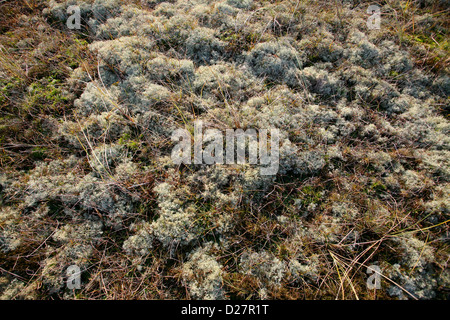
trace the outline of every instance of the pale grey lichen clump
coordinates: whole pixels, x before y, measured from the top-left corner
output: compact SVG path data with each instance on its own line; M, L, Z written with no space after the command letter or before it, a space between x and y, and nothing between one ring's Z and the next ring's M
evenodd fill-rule
M144 222L138 225L131 228L136 233L130 237L123 243L123 248L128 255L134 254L138 256L145 256L149 254L152 248L153 236L151 232L151 227L148 223ZM135 231L136 229L139 231Z
M15 249L21 244L21 241L19 235L14 229L14 223L19 217L20 212L16 209L11 207L3 207L0 212L0 221L2 225L2 229L0 232L0 250L6 253Z
M1 294L0 296L0 300L8 300L19 299L24 300L22 299L30 300L38 298L35 293L36 289L37 289L35 285L33 285L26 287L24 283L19 280L15 279L11 281L6 277L0 277L0 290Z
M197 233L195 225L196 208L194 205L190 205L184 208L183 205L186 194L183 189L177 190L167 183L161 183L156 189L159 199L160 216L157 221L152 223L153 232L163 245L167 247L172 245L183 244L187 244L195 239L196 239Z
M102 174L108 177L114 172L110 156L109 149L103 149L101 153L96 155L94 163L94 170L89 174L81 176L77 172L79 163L79 159L72 157L63 161L55 161L48 164L43 163L34 170L28 177L28 181L23 185L17 187L22 190L24 197L24 205L29 208L33 208L42 202L49 201L55 201L59 202L63 205L64 215L71 217L95 216L104 213L107 217L105 223L108 225L117 227L121 225L121 219L132 211L133 201L137 200L136 196L131 195L115 189L114 185L105 183ZM95 170L99 170L101 172L100 176ZM114 181L113 175L110 180ZM108 174L104 173L106 170Z
M89 267L89 260L94 252L94 246L101 241L102 231L102 223L97 221L88 221L77 225L72 225L68 224L60 229L56 230L52 236L53 240L57 241L59 246L55 248L50 248L46 253L47 257L43 262L42 277L42 281L49 289L50 293L57 292L64 288L65 284L63 281L67 267L71 265L76 265L81 269L85 269Z
M266 77L268 80L276 82L282 82L291 85L298 83L298 72L302 65L301 55L288 43L290 43L289 39L282 39L272 42L266 42L256 45L254 49L250 51L247 57L247 63L257 77Z
M200 247L189 254L187 262L183 264L182 271L182 275L191 295L193 299L214 300L220 300L224 299L225 295L223 288L223 280L222 276L223 272L222 267L217 261L215 257L208 252L211 251L212 244L208 243L203 246L205 247Z
M284 276L286 267L285 263L281 261L276 257L265 251L260 252L244 252L240 258L240 267L245 274L251 275L255 277L262 282L262 286L267 285L280 285L281 281Z
M432 299L436 297L436 288L440 285L448 286L448 278L445 284L445 279L435 276L431 268L431 264L435 261L435 256L433 250L429 245L411 235L404 238L397 239L399 240L402 259L401 264L396 264L387 268L388 274L392 280L401 283L402 287L395 285L391 285L388 290L389 295L403 299L413 298L424 299Z
M187 56L196 64L211 64L220 61L224 53L225 42L222 41L217 38L214 30L207 28L200 27L193 30L193 31L186 41L186 52Z
M225 1L231 6L241 9L249 9L253 3L253 0L229 0Z
M97 1L50 1L45 14L63 23L67 20L67 6L80 5L84 30L92 39L88 49L97 56L97 74L89 74L81 68L74 70L71 82L85 81L85 87L74 103L74 116L58 124L55 137L75 150L69 158L40 163L28 172L0 176L2 193L15 200L0 210L0 252L17 252L28 243L20 234L39 225L38 220L55 219L56 225L46 224L41 233L44 253L38 279L52 295L64 292L64 270L74 263L87 272L99 259L100 251L124 254L126 261L135 259L177 279L190 299L241 298L240 284L246 298L268 299L281 296L283 286L300 291L320 286L324 280L329 291L340 286L334 271L346 263L329 252L348 253L351 261L368 247L361 245L381 240L388 242L380 256L392 259L384 270L399 286L389 283L382 292L393 297L429 299L445 295L440 291L445 279L438 270L448 265L437 248L445 239L420 233L408 236L394 234L394 228L414 229L414 218L440 228L449 215L449 122L436 108L449 98L449 77L426 74L417 67L407 48L391 40L381 31L368 31L365 26L365 12L342 7L345 26L327 16L319 22L312 6L298 4L301 15L293 13L295 2L269 3L249 0L143 1L140 5L117 0ZM278 175L262 176L258 165L174 165L170 158L172 132L180 127L192 131L194 119L222 131L231 128L280 129L280 159ZM14 281L4 286L1 297L14 297L25 286ZM114 238L113 250L104 244ZM173 266L176 271L163 269L165 264Z

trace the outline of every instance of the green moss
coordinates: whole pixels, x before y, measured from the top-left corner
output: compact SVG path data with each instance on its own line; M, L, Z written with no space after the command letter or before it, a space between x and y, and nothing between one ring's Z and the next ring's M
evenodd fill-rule
M203 212L197 216L197 218L195 221L195 225L197 226L198 230L198 234L202 236L206 236L210 231L214 229L214 227L213 220L211 216L211 212Z
M311 186L306 186L301 189L301 193L303 194L303 197L301 201L303 207L306 207L312 203L317 204L322 200L322 195L320 190Z
M60 80L55 79L51 78L44 79L40 81L33 82L29 87L29 91L24 107L27 110L33 109L34 110L40 110L45 109L55 111L70 100L64 94L62 89Z
M424 33L422 34L415 34L407 36L407 38L410 42L422 44L427 46L433 49L438 48L448 51L450 51L450 43L447 37L443 35L439 34L437 34L432 37L431 36Z
M81 57L83 51L87 49L88 43L86 40L82 40L75 38L74 43L69 46L68 46L63 55L66 57L63 57L66 63L69 67L73 69L78 67L80 64L80 55Z
M277 246L278 251L278 257L282 260L287 260L291 258L292 258L292 252L286 246L284 243L282 243Z
M23 82L20 78L14 77L15 78L7 79L0 79L0 106L3 106L7 104L9 100L8 98L9 98L13 95L15 91L20 91L23 86Z
M125 133L119 138L118 142L120 145L124 145L128 147L130 150L135 151L139 150L140 144L139 142L133 139L132 138L130 134L131 133Z
M399 73L397 71L393 70L391 72L390 70L389 76L391 77L395 77L399 76Z
M371 186L370 189L376 192L377 193L382 193L387 191L387 187L379 181L375 181Z
M32 149L31 156L34 160L43 160L46 158L47 150L48 149L40 147L36 147Z
M248 51L252 49L259 39L259 35L255 33L250 33L252 32L246 33L241 31L236 33L234 30L229 30L221 34L219 38L223 41L227 43L226 48L227 51L233 53L238 53L244 51Z

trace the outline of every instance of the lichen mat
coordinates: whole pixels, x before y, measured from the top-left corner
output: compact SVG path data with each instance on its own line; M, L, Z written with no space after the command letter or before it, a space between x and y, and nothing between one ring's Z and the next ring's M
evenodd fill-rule
M0 69L1 136L0 297L8 299L447 299L450 278L448 270L449 170L449 137L448 14L438 1L385 1L380 8L380 28L368 29L368 1L259 1L253 0L195 1L37 1L26 4L2 2ZM227 131L250 133L267 131L267 149L252 149L247 140L233 162L216 160L220 149L209 150L212 129L222 134L225 151ZM182 150L191 161L174 161L172 153L177 143L173 135L181 131L193 148ZM211 156L207 163L195 153L196 122L203 123L203 142ZM261 168L273 164L274 171L265 175Z

